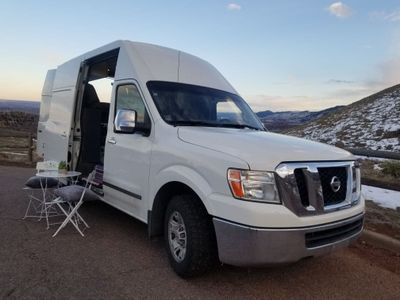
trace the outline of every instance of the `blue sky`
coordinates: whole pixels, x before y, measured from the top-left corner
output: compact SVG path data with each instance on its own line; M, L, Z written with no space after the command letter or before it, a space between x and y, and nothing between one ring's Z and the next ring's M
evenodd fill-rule
M263 1L259 0L235 1L192 1L188 0L152 1L14 1L0 2L0 68L0 99L15 99L39 100L43 82L47 69L53 68L69 59L117 39L126 39L157 44L182 50L205 59L215 65L251 105L255 111L267 109L276 110L315 110L340 104L348 104L372 93L400 82L400 1L353 1L297 0Z

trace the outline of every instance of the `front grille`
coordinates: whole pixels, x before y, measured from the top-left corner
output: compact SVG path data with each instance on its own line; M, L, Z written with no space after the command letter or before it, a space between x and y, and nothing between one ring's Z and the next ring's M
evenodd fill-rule
M352 201L353 195L351 192L351 186L352 174L355 163L351 161L337 162L307 162L281 163L276 169L276 182L282 202L287 208L299 216L319 215L350 207L359 203Z
M327 206L341 203L346 199L347 189L347 172L346 167L327 167L325 168L318 168L322 189L324 202L324 206ZM332 189L331 182L335 175L340 181L340 189L336 192Z
M303 169L295 169L294 172L295 177L302 205L305 207L308 207L309 205L309 201L308 194L307 185Z
M351 236L361 231L363 224L363 218L344 225L329 229L306 233L305 238L306 248L313 248L333 243L342 240Z

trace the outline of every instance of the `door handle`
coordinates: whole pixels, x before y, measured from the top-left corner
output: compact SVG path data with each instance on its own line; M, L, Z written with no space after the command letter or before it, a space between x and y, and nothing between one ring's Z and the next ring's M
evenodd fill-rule
M116 144L116 141L114 137L112 137L108 139L107 142L111 144Z

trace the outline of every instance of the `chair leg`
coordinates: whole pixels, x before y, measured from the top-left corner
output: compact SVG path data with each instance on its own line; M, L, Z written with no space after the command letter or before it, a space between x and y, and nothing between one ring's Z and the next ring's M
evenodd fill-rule
M47 228L47 230L50 228L48 216L48 208L46 203L43 205L45 206L44 210L45 208L45 213Z
M65 211L61 204L59 203L57 203L57 205L64 214L65 214L66 218L61 224L54 234L53 235L54 238L62 228L68 223L68 219L69 213Z
M84 236L83 232L79 229L79 227L72 219L77 212L77 211L81 204L79 203L74 207L72 211L68 214L61 205L62 204L56 203L67 217L66 218L53 235L54 238L57 235L61 229L65 227L68 222L71 222L72 224L83 237L85 237Z
M45 202L44 200L41 206L41 209L40 214L39 221L41 221L44 215L46 207Z
M84 235L81 229L80 229L78 224L71 218L71 219L68 221L72 223L72 224L81 235L83 238L84 236Z
M24 216L23 219L26 219L28 215L29 210L32 202L32 200L29 196L30 201L29 199L29 203Z
M44 206L44 214L46 219L47 229L47 231L50 227L49 216L49 211L52 207L54 204L50 202L47 202L47 199L45 199Z
M30 190L27 193L27 195L29 199L29 202L23 218L21 219L32 218L41 218L40 214L42 205L43 205L43 200L38 198L34 195L34 191ZM37 201L38 205L36 206L35 204Z
M86 222L77 211L76 213L77 217L82 221L87 228L90 228L88 224Z

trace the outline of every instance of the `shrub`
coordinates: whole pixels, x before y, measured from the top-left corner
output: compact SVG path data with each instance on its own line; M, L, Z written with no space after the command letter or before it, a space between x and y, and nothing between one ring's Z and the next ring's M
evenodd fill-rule
M382 169L382 171L384 174L392 176L396 178L400 178L400 161L393 161L389 160L382 163L380 166Z

